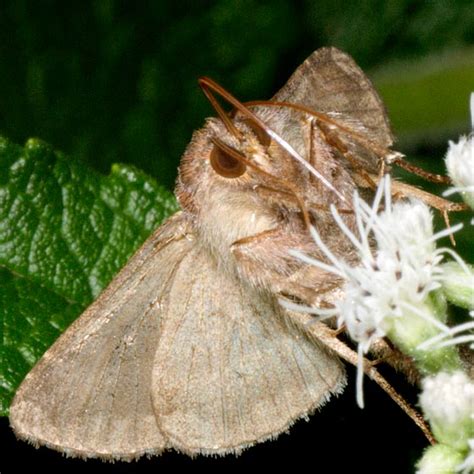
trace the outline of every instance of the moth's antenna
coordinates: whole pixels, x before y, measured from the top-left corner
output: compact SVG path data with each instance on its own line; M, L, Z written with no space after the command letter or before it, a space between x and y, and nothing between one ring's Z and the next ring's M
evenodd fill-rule
M260 127L294 159L302 165L331 191L343 202L350 207L352 207L350 202L320 173L293 148L287 141L282 138L264 122L248 109L247 107L221 86L211 79L207 77L203 77L198 80L199 84L215 109L219 115L221 119L225 120L226 128L228 122L232 123L232 127L237 130L235 126L210 91L215 92L236 108L236 109L256 123Z
M242 135L241 131L237 129L228 114L224 110L214 96L211 91L213 89L213 83L209 84L206 78L199 78L198 82L205 95L223 122L229 132L241 141ZM222 91L226 93L225 89Z
M256 101L250 101L245 103L246 106L265 106L278 107L291 108L303 113L314 117L347 133L363 145L374 150L377 155L384 156L394 151L384 147L373 141L332 117L331 117L324 113L313 110L303 105L285 101L262 101L258 100Z
M327 114L313 110L305 106L285 101L251 101L244 104L248 106L267 106L291 108L317 118L321 121L335 127L348 134L363 146L372 150L375 154L384 159L390 164L395 164L405 170L415 174L430 182L445 184L451 184L451 180L449 177L429 172L409 163L403 159L403 155L380 145L342 123L336 119L328 116Z

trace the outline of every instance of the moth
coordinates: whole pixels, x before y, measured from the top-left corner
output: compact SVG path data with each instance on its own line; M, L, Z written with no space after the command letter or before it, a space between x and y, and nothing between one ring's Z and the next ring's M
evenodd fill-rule
M251 445L273 438L341 392L346 384L344 366L323 332L308 331L303 320L282 307L277 300L284 298L310 305L329 306L341 295L341 283L336 277L293 258L288 251L295 248L324 261L308 232L308 223L315 224L333 253L357 261L351 245L341 234L329 211L330 203L339 208L349 229L355 225L350 203L354 190L370 194L372 178L388 165L393 138L384 107L368 78L349 56L333 47L315 50L271 100L242 104L210 79L204 78L199 82L220 117L208 119L203 128L195 133L181 160L175 193L182 209L160 226L138 251L93 304L59 338L22 382L11 406L10 423L17 436L36 445L44 445L73 456L125 461L174 449L189 455L238 453ZM220 96L234 107L228 114L215 96Z

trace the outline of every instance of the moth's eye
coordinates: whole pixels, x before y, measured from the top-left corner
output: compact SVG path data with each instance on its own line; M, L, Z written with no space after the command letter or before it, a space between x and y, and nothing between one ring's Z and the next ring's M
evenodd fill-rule
M252 120L250 119L245 119L244 121L247 126L252 130L263 147L268 148L271 142L271 138L267 133L267 132Z
M227 178L236 178L244 174L246 170L246 165L242 162L217 146L214 146L211 152L210 158L210 162L213 169L220 175Z

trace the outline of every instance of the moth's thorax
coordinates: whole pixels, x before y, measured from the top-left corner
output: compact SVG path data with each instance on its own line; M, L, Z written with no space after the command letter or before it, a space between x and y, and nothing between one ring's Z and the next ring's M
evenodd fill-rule
M229 265L233 265L233 257L231 253L231 247L237 241L246 237L250 237L275 227L278 223L275 215L259 202L258 198L251 193L238 190L224 189L218 185L209 188L207 198L202 202L197 221L196 229L203 244L218 258L220 262Z
M339 194L335 193L320 181L311 176L308 171L278 144L272 141L264 147L252 130L237 120L233 122L244 136L239 139L231 135L220 120L209 119L204 128L196 132L181 161L176 192L180 204L192 223L196 239L222 269L235 274L243 281L255 287L277 294L291 295L312 303L325 288L335 288L331 278L322 270L308 274L305 264L291 256L290 250L295 249L324 260L324 256L319 254L304 221L301 203L306 204L308 214L335 253L349 254L346 240L333 220L329 208L330 204L341 205L338 195L349 201L356 187L348 171L330 151L322 145L318 149L309 145L311 128L310 123L284 115L277 121L271 113L261 113L262 118L297 151L302 158L312 163ZM213 154L223 144L245 158L246 169L243 173L228 178L212 165ZM354 226L350 216L343 216L349 227ZM314 282L315 289L306 287L306 280ZM311 156L310 149L316 149L319 154ZM286 127L285 122L291 122L292 127Z
M246 173L242 178L228 179L218 175L211 167L209 160L213 145L210 137L217 137L232 147L245 147L245 153L264 164L260 157L262 153L257 144L250 139L238 144L218 121L210 119L204 128L195 133L190 145L182 158L176 192L179 201L184 210L192 217L197 237L203 245L216 257L220 264L232 265L232 256L230 248L234 242L242 238L254 235L276 226L275 219L267 204L261 199L253 189L256 183L253 178Z

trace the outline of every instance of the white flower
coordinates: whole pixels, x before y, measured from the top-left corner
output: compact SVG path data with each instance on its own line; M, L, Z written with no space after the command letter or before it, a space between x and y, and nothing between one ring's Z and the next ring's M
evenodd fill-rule
M424 378L422 382L422 392L420 396L420 402L426 417L430 420L436 420L446 424L456 424L470 417L473 412L474 406L474 384L463 371L457 371L453 373L440 372L433 376Z
M469 440L468 439L469 450L468 454L465 459L463 463L457 466L457 471L462 473L463 474L470 474L474 473L474 438Z
M472 134L468 136L461 136L458 142L449 141L449 145L445 160L448 173L456 187L462 190L468 190L472 192L474 189L474 136Z
M422 392L420 396L420 403L426 418L430 421L433 432L437 440L460 451L467 450L467 441L474 436L474 421L472 417L474 413L474 383L463 371L457 371L452 373L440 372L433 376L424 378L422 382Z
M456 192L460 192L463 196L464 200L472 207L474 207L474 93L471 93L471 116L473 132L468 136L461 136L457 144L449 140L449 145L445 160L448 173L455 185L443 194L447 196Z
M437 335L439 331L448 332L447 328L427 301L429 293L440 287L442 272L440 265L445 250L436 248L436 240L459 229L461 225L433 234L432 213L424 203L414 200L392 204L391 200L390 177L386 176L380 183L372 207L354 194L354 211L358 232L357 236L349 230L335 208L331 207L333 217L344 233L358 251L360 262L358 266L353 267L334 255L324 243L315 228L310 229L314 240L331 264L327 264L310 258L297 251L292 251L293 255L308 263L335 274L345 279L344 296L332 311L313 309L313 313L324 315L337 315L339 327L345 325L350 335L358 344L359 362L357 384L357 398L359 405L363 407L362 392L362 370L363 354L367 352L374 341L390 333L391 338L395 334L403 343L415 347L429 335ZM373 250L370 237L376 238L377 250ZM384 196L384 212L378 212Z

